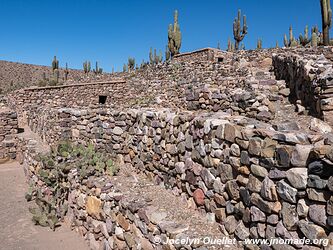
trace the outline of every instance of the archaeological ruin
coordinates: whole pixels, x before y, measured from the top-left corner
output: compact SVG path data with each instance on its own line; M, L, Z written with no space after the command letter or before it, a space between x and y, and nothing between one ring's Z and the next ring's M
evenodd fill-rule
M10 92L0 102L0 161L17 158L26 174L31 189L30 198L41 195L43 199L56 202L53 206L56 219L65 221L86 240L90 249L223 249L219 244L207 246L198 242L188 245L170 244L182 239L202 237L225 237L231 240L230 249L268 249L255 244L244 246L245 239L310 239L310 244L295 243L287 245L274 244L272 249L331 249L333 245L333 54L332 47L241 50L236 53L208 48L175 56L173 60L126 73L107 74L99 81L89 82L85 79L59 86L29 87ZM84 168L73 157L75 149L71 148L59 150L53 158L44 158L61 142L69 142L74 145L88 147L92 144L96 150L113 158L112 174L101 174ZM51 170L57 163L65 167L72 162L75 166L58 173ZM51 217L35 218L37 223L55 226ZM65 196L58 197L56 183L62 187L61 191ZM38 144L44 144L51 148L47 151ZM101 163L102 169L107 168L108 163ZM38 137L26 136L27 131ZM81 158L89 151L82 151Z

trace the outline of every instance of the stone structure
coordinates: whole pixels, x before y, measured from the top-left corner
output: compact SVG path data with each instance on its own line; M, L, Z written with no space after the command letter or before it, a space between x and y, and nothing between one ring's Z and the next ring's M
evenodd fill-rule
M293 107L288 100L298 99L317 116L327 119L325 106L330 100L329 93L323 93L329 88L332 53L329 48L313 49L303 49L244 51L235 54L225 53L223 63L207 60L210 49L177 57L171 62L123 75L127 83L84 85L22 90L8 97L10 106L27 115L27 121L31 129L38 134L51 146L65 139L84 145L92 141L98 149L115 155L122 166L144 175L186 201L188 205L219 224L221 234L238 240L266 238L300 239L304 237L311 240L312 248L317 249L329 243L320 239L333 239L333 201L333 136L331 126L316 118L304 115L305 111L294 112ZM163 249L154 237L175 238L193 234L190 228L165 227L164 215L152 216L144 201L134 201L134 196L139 196L139 187L133 188L133 194L118 195L126 190L128 180L113 180L123 185L111 185L112 181L107 178L77 181L74 169L71 188L69 216L73 227L77 228L89 241L92 248L97 249L102 243L106 249L121 245L125 248L139 247L146 243L147 249ZM31 179L36 183L45 185L34 176L39 163L30 152L22 146ZM110 95L105 105L98 105L96 97L104 91ZM285 246L289 249L310 249L296 244ZM310 55L315 59L309 63L303 58ZM129 103L131 99L136 100L135 104ZM317 105L320 99L320 109L316 109ZM278 245L272 249L280 249Z
M177 62L199 61L204 61L217 62L222 63L227 52L218 49L210 48L206 48L202 49L186 53L182 53L174 56L173 60Z
M15 159L16 157L16 140L15 136L18 132L18 124L17 115L15 111L11 110L7 107L3 106L0 106L0 161L2 160L11 159Z

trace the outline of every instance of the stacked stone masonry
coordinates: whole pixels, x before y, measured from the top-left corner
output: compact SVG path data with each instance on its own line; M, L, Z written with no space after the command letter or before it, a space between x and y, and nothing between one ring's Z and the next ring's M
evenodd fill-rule
M225 113L206 114L196 118L190 113L173 114L168 111L145 111L133 110L113 111L101 109L92 110L58 109L39 119L30 121L30 125L50 143L67 139L84 144L92 141L102 150L115 153L122 158L124 163L131 164L138 171L144 172L158 183L163 183L165 187L172 189L174 194L186 196L189 203L194 204L200 209L208 213L214 213L217 221L221 223L226 234L241 240L252 238L304 238L315 239L331 237L333 214L331 205L333 197L332 157L333 151L331 134L305 133L288 129L288 124L283 124L278 128L240 116L231 116ZM55 122L52 126L45 126L49 121ZM58 124L56 132L53 130L54 124Z
M15 159L16 157L16 137L15 137L18 131L18 124L17 115L15 111L8 108L4 106L0 106L0 161L2 160L11 159Z
M329 88L332 53L330 48L298 49L251 51L244 51L235 54L223 52L223 62L206 60L206 51L194 54L202 59L191 60L191 55L178 56L174 61L121 75L127 81L111 84L91 84L85 85L27 89L14 93L8 97L9 105L27 116L29 127L51 145L63 140L68 140L85 145L91 141L101 150L114 154L123 164L172 191L174 195L187 199L188 207L193 207L215 220L220 226L221 234L239 240L248 238L319 239L333 239L333 134L330 126L315 118L298 116L296 112L291 112L293 116L281 119L279 110L289 99L309 109L311 114L329 121ZM70 199L71 208L69 216L73 225L88 239L92 245L102 243L111 247L110 236L121 233L127 247L133 247L133 238L137 229L141 232L140 242L156 249L160 247L146 230L162 236L165 230L159 225L156 230L151 228L151 218L146 218L131 202L126 203L116 189L104 189L110 180L102 178L100 186L78 186L73 175ZM30 168L32 179L38 163L26 152L25 158ZM96 203L99 211L103 207L103 213L94 213L89 207ZM287 245L288 249L310 249L305 246ZM100 95L108 97L105 105L98 104ZM311 249L323 248L322 244L315 243ZM108 210L111 216L100 216ZM305 127L311 120L311 129ZM112 223L118 224L117 232Z

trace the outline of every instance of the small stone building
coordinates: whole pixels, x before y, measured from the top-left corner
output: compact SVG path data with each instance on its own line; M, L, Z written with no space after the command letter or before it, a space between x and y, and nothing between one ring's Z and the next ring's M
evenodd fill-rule
M201 61L222 62L227 52L214 48L205 48L194 51L183 53L174 56L173 60L176 61L181 62L200 61Z

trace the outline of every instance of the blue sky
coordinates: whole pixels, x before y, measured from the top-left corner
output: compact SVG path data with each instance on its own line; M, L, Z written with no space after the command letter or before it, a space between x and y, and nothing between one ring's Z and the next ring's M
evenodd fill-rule
M141 63L142 59L148 60L149 47L160 49L164 52L167 41L167 32L168 24L173 22L173 13L174 9L179 9L179 21L183 37L181 52L185 52L205 47L216 47L219 41L223 50L227 43L228 37L232 38L232 23L239 8L247 15L249 33L244 40L247 49L255 48L258 37L263 38L263 47L275 46L276 39L282 46L284 33L288 33L289 25L293 25L295 36L303 31L306 24L312 26L317 24L321 27L320 0L181 0L126 0L119 1L103 0L0 0L0 60L5 60L44 65L49 65L56 54L62 67L67 61L71 68L82 68L83 60L90 60L94 66L96 60L104 70L110 71L114 65L115 70L121 70L123 64L129 56L136 58L137 63Z

